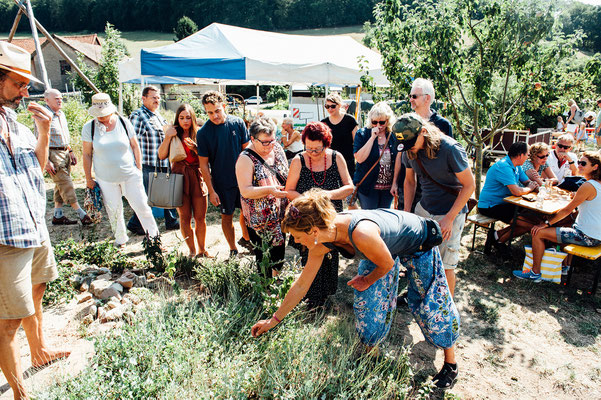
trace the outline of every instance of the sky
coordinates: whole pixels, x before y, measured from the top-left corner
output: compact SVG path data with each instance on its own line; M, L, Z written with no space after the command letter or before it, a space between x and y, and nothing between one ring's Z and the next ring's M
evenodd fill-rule
M601 5L601 0L578 0L579 2L587 4L597 5Z

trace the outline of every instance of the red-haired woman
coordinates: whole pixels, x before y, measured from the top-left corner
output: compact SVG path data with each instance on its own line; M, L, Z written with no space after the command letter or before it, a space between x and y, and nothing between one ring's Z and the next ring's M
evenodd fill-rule
M207 190L200 169L195 139L198 129L195 113L191 106L187 104L183 104L177 109L173 126L165 130L165 139L158 149L159 158L164 159L168 157L171 140L176 136L182 141L187 156L184 160L172 163L172 173L184 174L184 184L183 205L177 208L180 219L180 229L187 245L191 256L205 257L209 256L205 248L207 200ZM195 229L191 227L192 215L195 221ZM198 244L198 251L196 250L195 237Z
M346 165L345 159L342 154L329 148L332 142L332 134L330 128L322 122L311 122L304 128L301 138L306 149L292 160L285 189L291 201L312 188L319 188L325 190L338 213L343 210L342 200L352 193L354 187ZM338 281L338 273L339 255L337 251L332 251L326 256L306 296L310 307L315 307L323 305L327 297L336 292ZM303 265L307 262L308 252L307 248L303 246L300 251L301 258Z

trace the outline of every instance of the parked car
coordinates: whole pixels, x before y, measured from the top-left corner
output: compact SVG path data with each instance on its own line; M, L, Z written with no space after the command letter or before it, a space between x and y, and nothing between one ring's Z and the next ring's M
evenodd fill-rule
M262 97L260 96L252 96L245 100L245 104L261 104L263 101Z

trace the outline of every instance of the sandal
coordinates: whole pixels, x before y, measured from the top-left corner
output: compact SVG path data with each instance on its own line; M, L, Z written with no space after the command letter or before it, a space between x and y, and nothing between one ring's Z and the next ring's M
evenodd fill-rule
M454 369L451 365L445 362L442 368L438 374L434 376L432 380L435 384L435 386L441 389L450 389L454 386L458 373L458 369L456 365Z

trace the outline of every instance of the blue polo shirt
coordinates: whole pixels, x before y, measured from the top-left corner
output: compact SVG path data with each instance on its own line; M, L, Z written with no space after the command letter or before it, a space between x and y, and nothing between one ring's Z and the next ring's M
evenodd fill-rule
M491 166L486 175L485 183L480 195L478 205L479 208L489 208L503 203L504 198L512 195L507 185L520 185L520 182L527 182L529 179L523 171L521 166L514 166L509 156L506 157Z
M250 140L248 131L244 122L241 118L234 116L228 115L224 123L220 125L216 125L209 120L200 128L197 134L197 145L198 155L202 157L208 157L211 170L212 184L218 194L237 187L237 183L235 171L235 165L239 155L242 150L242 146Z

